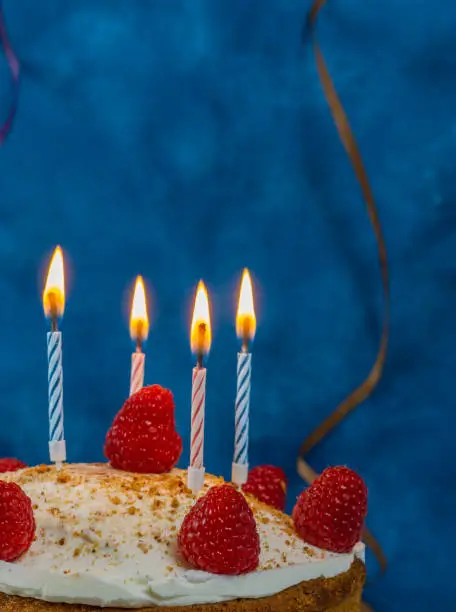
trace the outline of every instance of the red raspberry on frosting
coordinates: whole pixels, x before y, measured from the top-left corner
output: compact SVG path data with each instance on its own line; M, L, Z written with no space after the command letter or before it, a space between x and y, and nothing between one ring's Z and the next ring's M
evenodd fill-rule
M252 469L249 473L247 482L242 487L243 491L254 496L259 500L281 511L285 510L286 500L287 478L282 469L271 465L262 465Z
M213 486L203 497L201 497L185 517L178 536L178 543L181 553L187 562L195 568L215 574L238 575L253 571L257 567L259 562L260 544L254 516L244 496L230 485Z
M24 468L28 466L25 463L15 458L0 458L0 473L16 471Z
M16 560L29 549L33 541L35 533L35 523L31 501L18 485L14 483L8 483L0 480L0 560L8 562Z
M143 473L162 473L171 470L176 464L182 452L182 439L175 429L174 404L172 393L158 385L153 385L142 389L127 399L125 403L114 419L113 423L107 434L104 448L105 454L113 467L127 471Z
M306 542L319 548L339 553L350 552L360 539L364 520L367 512L367 488L363 480L356 472L346 467L339 466L326 469L306 490L302 492L293 510L293 519L297 532Z

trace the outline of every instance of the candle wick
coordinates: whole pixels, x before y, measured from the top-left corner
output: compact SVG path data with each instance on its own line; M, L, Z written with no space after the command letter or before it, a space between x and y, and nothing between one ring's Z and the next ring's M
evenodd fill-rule
M244 353L248 353L249 351L249 342L248 338L244 337L243 339L242 346L242 352Z
M207 329L205 321L198 324L198 347L196 352L197 358L197 366L200 370L203 366L203 357L204 351L205 337Z
M142 352L142 341L144 337L143 331L144 329L144 322L142 319L138 319L136 323L136 350L138 353Z
M51 326L52 332L58 332L58 307L56 295L55 291L51 291L48 296L49 304L49 312L51 320Z

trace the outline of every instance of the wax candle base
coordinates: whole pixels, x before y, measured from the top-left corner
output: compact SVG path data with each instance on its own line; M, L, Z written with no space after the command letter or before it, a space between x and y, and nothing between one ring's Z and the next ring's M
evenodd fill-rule
M248 464L241 464L233 462L232 465L232 482L237 485L240 486L246 483L248 478Z
M199 492L203 488L204 482L205 468L194 468L190 466L187 473L187 485L190 490L195 494Z
M64 439L60 441L50 441L49 446L50 458L51 462L60 463L66 461L66 443Z

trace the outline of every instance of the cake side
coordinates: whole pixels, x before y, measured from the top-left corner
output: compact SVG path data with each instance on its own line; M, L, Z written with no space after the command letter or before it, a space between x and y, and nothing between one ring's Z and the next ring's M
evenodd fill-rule
M163 608L168 612L359 612L360 608L362 591L365 580L365 566L360 560L355 560L349 571L332 578L320 578L300 583L272 596L256 599L238 599L220 603L198 604L187 606L173 606ZM0 594L0 612L100 612L100 607L76 604L51 603L38 600ZM125 608L103 608L108 612L125 612ZM156 607L141 608L141 612L156 612Z
M331 553L305 544L296 533L290 518L247 495L247 500L255 516L261 543L260 563L256 571L240 576L221 576L191 569L180 557L176 547L177 533L184 517L196 499L186 487L186 471L177 470L161 475L141 475L117 471L104 464L65 465L59 473L54 467L42 466L0 476L3 480L17 482L32 500L37 524L37 536L29 551L15 563L0 563L0 591L8 595L26 597L56 603L83 604L87 606L61 609L90 610L97 607L144 608L148 606L185 607L225 602L223 610L234 598L258 603L263 598L271 598L291 588L300 590L307 581L325 580L348 575L363 563L353 561L363 557L364 547L360 543L350 554ZM208 475L201 496L212 486L221 484L224 480ZM4 610L12 599L4 596L1 604Z

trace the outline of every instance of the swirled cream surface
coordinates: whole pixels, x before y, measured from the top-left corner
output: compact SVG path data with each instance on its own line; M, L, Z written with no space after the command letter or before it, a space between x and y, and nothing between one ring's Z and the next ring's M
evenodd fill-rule
M52 467L42 466L0 476L4 480L17 482L32 499L37 527L36 538L29 551L15 563L0 562L0 592L54 602L86 604L103 607L115 606L133 609L150 606L181 606L244 598L257 598L273 595L300 582L320 577L330 578L349 569L355 556L363 558L365 548L359 543L351 554L337 554L323 551L306 544L295 533L290 518L246 495L255 516L261 543L260 563L257 571L241 576L221 576L195 570L186 565L177 550L177 534L185 515L196 500L186 486L186 472L177 469L166 475L137 475L115 470L104 464L77 464L65 466L59 471ZM221 479L207 475L202 495L211 486L223 483Z

